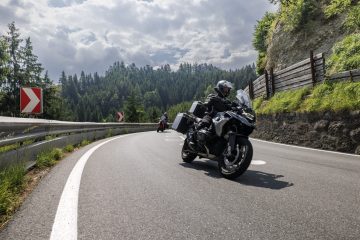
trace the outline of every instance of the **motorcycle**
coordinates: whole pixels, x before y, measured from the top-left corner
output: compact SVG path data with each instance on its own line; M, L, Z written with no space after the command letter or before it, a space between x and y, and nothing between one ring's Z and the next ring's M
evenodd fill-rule
M183 161L190 164L198 155L201 158L207 158L218 162L218 168L222 176L228 179L235 179L244 173L248 168L252 160L253 152L252 144L249 140L249 136L255 128L255 124L256 120L255 113L251 107L251 102L247 94L242 90L237 91L236 99L232 104L232 109L224 112L218 112L212 120L211 127L197 130L197 125L205 113L205 107L201 102L195 101L190 108L189 113L179 113L173 123L172 128L178 132L186 135L182 149L181 154ZM193 134L196 134L196 141L193 142L194 139Z
M163 115L160 119L159 124L157 130L157 132L161 131L162 132L167 128L169 127L165 117Z

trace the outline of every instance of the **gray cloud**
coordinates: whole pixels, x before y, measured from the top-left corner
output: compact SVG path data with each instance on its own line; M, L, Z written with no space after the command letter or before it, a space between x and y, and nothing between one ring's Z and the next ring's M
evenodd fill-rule
M136 0L124 0L120 1L112 0L38 0L21 1L17 0L5 0L0 3L0 19L2 23L16 22L16 26L20 29L23 38L30 36L32 40L35 54L39 55L39 60L48 71L52 80L57 80L62 70L69 74L78 73L82 70L89 72L98 72L102 73L115 61L123 61L128 64L133 62L139 66L148 64L154 67L168 63L174 68L182 62L210 63L223 68L239 68L256 60L256 54L251 43L253 30L257 20L261 18L265 11L275 10L275 6L269 4L268 0L239 1L235 0ZM0 26L0 30L3 34L8 30L5 24Z

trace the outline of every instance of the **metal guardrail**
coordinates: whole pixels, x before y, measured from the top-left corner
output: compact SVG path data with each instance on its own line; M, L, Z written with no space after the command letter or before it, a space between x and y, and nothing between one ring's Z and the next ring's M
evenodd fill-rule
M0 170L10 165L22 162L25 163L28 168L35 164L36 156L41 152L56 147L62 148L69 144L75 145L79 143L83 140L94 140L103 138L110 135L114 135L137 132L156 130L158 123L104 123L82 122L68 122L51 120L37 119L22 118L4 117L0 117L0 147L17 143L22 143L29 140L34 141L34 142L28 145L21 145L18 149L2 153L0 153ZM49 140L45 140L45 136L52 136L53 138Z

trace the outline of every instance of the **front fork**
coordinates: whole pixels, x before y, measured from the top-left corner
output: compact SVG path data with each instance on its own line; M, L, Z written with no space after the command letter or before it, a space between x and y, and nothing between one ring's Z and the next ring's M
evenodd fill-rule
M236 134L232 132L229 133L228 146L231 148L229 149L231 154L232 153L236 150Z

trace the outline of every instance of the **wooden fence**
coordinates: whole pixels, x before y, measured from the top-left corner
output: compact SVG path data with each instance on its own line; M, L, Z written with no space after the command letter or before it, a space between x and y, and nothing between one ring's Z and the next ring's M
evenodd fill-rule
M315 84L324 80L325 72L325 61L323 52L314 56L312 50L310 53L310 58L304 60L286 68L275 72L271 69L261 76L249 84L250 85L244 89L249 94L252 99L257 98L262 96L268 98L274 95L275 92L293 89L306 86L314 86Z
M330 76L327 80L330 81L340 81L347 80L356 81L360 81L360 69L354 69L356 70L352 70L338 73Z

